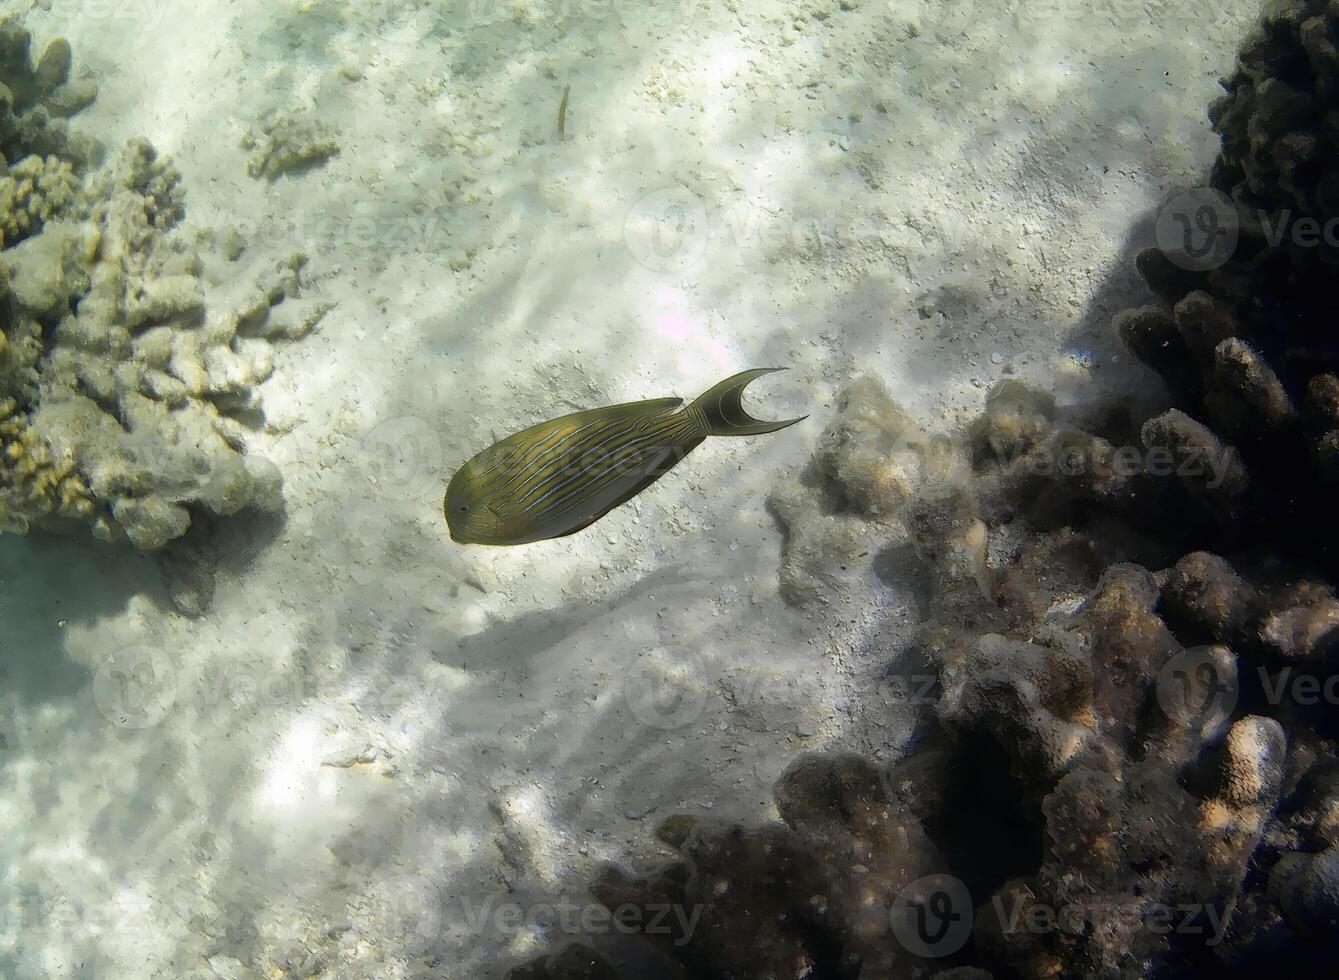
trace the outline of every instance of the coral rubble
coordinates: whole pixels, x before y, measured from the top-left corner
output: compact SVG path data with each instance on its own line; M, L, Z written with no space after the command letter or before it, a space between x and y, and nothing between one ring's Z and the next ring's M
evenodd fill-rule
M313 117L295 114L278 114L266 118L243 139L243 148L253 151L246 167L250 176L274 181L285 175L299 175L319 166L340 152L339 145L319 120Z

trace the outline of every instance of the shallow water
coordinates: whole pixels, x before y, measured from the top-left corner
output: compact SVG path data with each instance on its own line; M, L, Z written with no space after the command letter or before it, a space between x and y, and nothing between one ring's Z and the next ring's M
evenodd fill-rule
M203 615L182 615L158 557L81 533L0 536L3 787L0 797L0 975L23 977L491 977L567 935L544 907L560 895L588 905L584 884L602 860L647 864L666 855L649 828L676 811L769 820L774 780L801 751L846 747L892 761L911 737L910 712L887 708L879 683L915 627L922 597L896 566L854 577L832 602L797 606L779 592L782 536L767 495L802 474L848 381L870 371L927 431L959 433L1000 378L1026 379L1068 401L1153 383L1117 349L1110 314L1146 300L1129 261L1164 193L1200 181L1218 146L1203 112L1256 10L1237 1L1150 12L1138 4L945 2L430 2L7 0L40 45L63 35L99 95L71 124L112 146L143 135L180 169L187 211L179 234L216 250L233 235L246 245L236 266L210 263L203 293L210 310L231 311L261 271L297 251L307 255L303 296L330 308L308 336L276 343L245 443L283 474L283 512L221 518L205 551L191 553L215 585ZM755 415L811 418L772 437L708 441L652 488L578 535L509 550L456 545L439 510L450 473L496 437L570 411L641 398L696 395L728 374L753 366L789 367L749 389ZM320 128L339 152L271 179L247 172L275 112Z

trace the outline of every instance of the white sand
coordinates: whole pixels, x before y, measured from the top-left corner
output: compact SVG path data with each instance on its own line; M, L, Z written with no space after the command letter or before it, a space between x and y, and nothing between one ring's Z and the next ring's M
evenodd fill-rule
M654 855L649 821L680 811L767 818L772 780L803 749L897 740L866 722L875 675L910 628L910 598L884 588L877 602L800 615L775 594L780 535L764 508L765 493L803 467L843 381L873 370L929 425L951 429L979 408L985 389L1008 370L1062 393L1129 380L1107 329L1112 308L1140 295L1123 256L1127 231L1172 187L1193 185L1216 148L1203 111L1247 26L1253 3L1025 2L776 2L200 0L44 0L0 3L27 16L38 43L61 33L100 78L100 99L77 123L111 145L142 133L182 168L191 225L236 229L251 242L244 266L306 250L320 295L339 304L310 338L283 348L263 394L268 423L252 446L284 470L287 517L272 538L253 522L231 526L211 611L196 622L168 612L155 564L119 549L38 535L0 540L3 787L0 791L0 976L105 978L298 976L479 978L544 944L545 930L478 915L512 901L533 921L545 896L578 896L598 861ZM739 368L790 366L752 391L758 415L814 414L806 424L769 438L709 441L653 489L580 536L514 549L462 548L449 541L438 507L452 468L497 435L580 406L699 391ZM269 109L314 111L336 131L342 154L315 171L271 184L248 177L241 137ZM567 141L556 140L557 103L571 83ZM662 216L673 206L684 223L678 239Z

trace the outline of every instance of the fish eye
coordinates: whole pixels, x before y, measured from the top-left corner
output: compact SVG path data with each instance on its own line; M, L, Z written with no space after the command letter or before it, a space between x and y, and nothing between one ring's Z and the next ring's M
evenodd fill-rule
M458 510L463 513L468 511L468 505L460 504Z

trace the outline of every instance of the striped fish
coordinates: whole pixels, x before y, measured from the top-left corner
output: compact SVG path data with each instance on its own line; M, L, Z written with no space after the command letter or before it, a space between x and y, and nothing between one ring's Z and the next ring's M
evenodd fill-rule
M727 378L684 407L681 398L664 398L614 405L571 414L527 428L503 439L466 462L451 479L444 498L445 515L452 539L463 544L515 545L568 535L583 529L649 486L708 436L739 436L769 433L801 421L804 417L774 422L755 420L742 409L741 392L753 379L779 369L753 369Z

